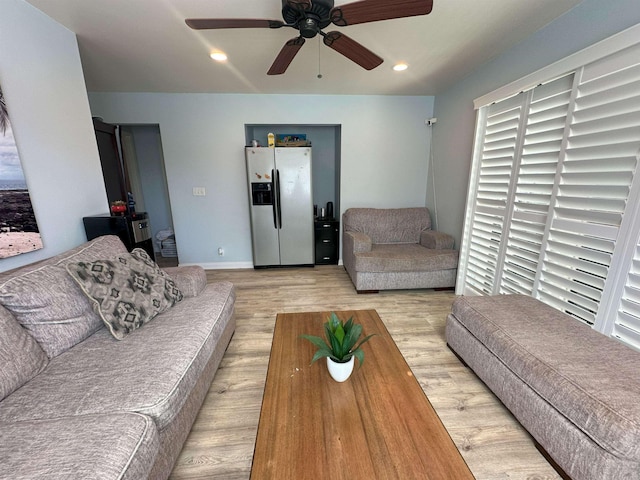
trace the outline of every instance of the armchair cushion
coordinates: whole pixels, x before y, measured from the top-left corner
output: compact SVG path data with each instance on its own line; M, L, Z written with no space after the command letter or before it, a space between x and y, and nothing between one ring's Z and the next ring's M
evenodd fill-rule
M399 244L395 245L385 244L373 245L371 251L360 253L356 256L355 269L362 272L430 272L457 268L458 255L450 250L427 249L419 244Z

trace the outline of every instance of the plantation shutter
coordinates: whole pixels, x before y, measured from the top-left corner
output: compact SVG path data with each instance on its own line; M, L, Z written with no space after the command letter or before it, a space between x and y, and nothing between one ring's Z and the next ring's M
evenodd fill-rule
M538 82L529 90L490 105L480 107L456 294L520 293L530 295L640 350L640 170L640 46L636 34L633 41L606 56L594 61L547 82Z
M572 315L590 325L594 324L602 296L636 168L638 151L640 147L640 65L629 67L629 50L584 68L579 87L556 197L552 210L553 219L548 238L548 245L542 267L539 294L540 299Z
M560 154L563 141L571 97L574 75L572 74L535 88L532 93L528 112L521 156L515 190L513 215L509 227L505 259L499 293L510 293L531 294L540 258L543 237Z
M620 300L614 323L612 336L625 343L640 349L640 241L636 246L629 273Z
M491 294L493 292L502 233L505 220L513 164L516 154L519 130L524 108L525 96L521 94L490 106L483 127L484 132L475 198L476 198L469 242L466 281L467 287L479 293Z

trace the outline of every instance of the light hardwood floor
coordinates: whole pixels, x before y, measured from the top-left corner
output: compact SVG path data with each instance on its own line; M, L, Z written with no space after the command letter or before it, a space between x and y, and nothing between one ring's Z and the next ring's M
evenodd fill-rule
M196 421L171 476L171 480L212 479L249 479L250 470L276 314L282 312L320 311L358 309L376 309L477 480L547 480L560 478L535 448L527 433L476 376L462 365L445 344L444 333L445 320L455 296L452 291L438 292L430 290L391 291L365 295L356 294L347 274L342 266L318 266L314 268L252 270L219 270L206 272L210 282L225 280L233 282L237 288L236 313L237 328Z

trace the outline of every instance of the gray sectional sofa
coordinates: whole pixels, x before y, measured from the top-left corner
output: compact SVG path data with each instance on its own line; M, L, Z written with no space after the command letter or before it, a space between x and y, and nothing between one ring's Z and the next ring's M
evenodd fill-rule
M391 209L351 208L346 210L343 215L343 263L358 293L395 289L436 288L446 288L455 286L459 253L453 249L454 239L450 235L432 230L430 212L424 207Z
M596 331L565 314L531 297L520 295L461 297L455 300L446 324L446 339L449 346L497 396L527 430L564 478L579 480L638 480L640 474L640 353Z
M145 323L140 322L135 329L105 326L104 313L69 273L75 266L102 268L104 259L120 259L134 270L141 260L131 257L117 236L101 237L48 260L0 274L0 479L165 479L169 476L235 329L234 311L235 293L233 285L226 282L207 284L204 271L198 267L176 267L163 272L155 266L136 274L137 288L151 290L159 286L160 295L174 303ZM123 307L124 301L113 310L125 322L140 320L132 310ZM106 289L109 295L124 297L123 286ZM163 302L154 298L143 310L157 307ZM123 336L119 341L112 332L112 327Z

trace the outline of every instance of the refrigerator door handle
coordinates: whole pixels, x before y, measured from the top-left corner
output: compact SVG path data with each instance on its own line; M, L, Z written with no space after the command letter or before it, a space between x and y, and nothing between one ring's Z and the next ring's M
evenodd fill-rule
M278 169L276 169L276 192L277 204L278 224L278 228L282 230L282 209L280 195L280 174Z
M271 186L272 194L274 198L272 198L272 208L274 228L277 229L279 228L277 220L277 211L278 205L276 201L276 188L275 171L273 168L271 171Z

